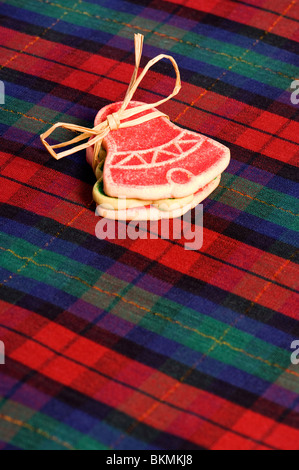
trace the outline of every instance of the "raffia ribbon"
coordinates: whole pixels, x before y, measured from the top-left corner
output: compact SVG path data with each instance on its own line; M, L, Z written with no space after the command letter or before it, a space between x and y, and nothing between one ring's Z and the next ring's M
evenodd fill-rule
M162 116L169 117L159 111L154 111L138 118L124 122L132 117L151 109L155 108L166 102L179 93L181 86L180 74L178 66L175 60L172 56L162 54L149 61L143 71L137 79L142 53L144 36L141 34L135 34L134 38L135 46L135 68L124 100L121 107L117 112L107 116L106 120L101 123L92 129L86 128L78 125L66 123L57 123L41 135L41 141L50 154L57 160L93 146L94 146L94 151L93 168L95 169L98 163L98 158L102 141L110 132L118 129L136 126L140 124ZM127 108L133 97L139 85L150 68L163 58L170 60L176 72L176 82L173 92L166 98L151 104L139 105L135 107L128 109ZM78 136L66 142L51 146L46 140L57 128L62 128L81 133ZM86 139L90 139L85 143L71 147L71 149L56 153L54 149L65 147L75 144Z

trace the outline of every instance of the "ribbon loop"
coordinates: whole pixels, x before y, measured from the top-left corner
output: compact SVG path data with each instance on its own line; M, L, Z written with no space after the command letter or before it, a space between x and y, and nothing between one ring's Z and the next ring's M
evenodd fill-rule
M164 55L159 55L148 63L138 78L138 74L142 53L144 36L140 34L134 34L135 52L135 67L126 95L121 107L118 111L107 116L106 120L92 129L89 129L78 125L65 123L57 123L40 136L43 144L52 156L58 160L65 157L92 146L94 146L94 155L93 168L95 169L98 163L98 157L100 150L102 140L112 131L122 128L135 126L147 121L166 115L156 110L136 119L129 119L148 110L155 108L166 102L179 93L181 86L180 74L178 66L175 60L172 56ZM138 87L146 74L151 67L164 58L170 60L176 72L176 82L173 92L166 98L151 104L140 105L127 109ZM45 140L58 128L63 128L79 133L78 136L66 142L52 146ZM70 149L56 154L55 149L69 146L87 139L89 139L86 143L74 146Z

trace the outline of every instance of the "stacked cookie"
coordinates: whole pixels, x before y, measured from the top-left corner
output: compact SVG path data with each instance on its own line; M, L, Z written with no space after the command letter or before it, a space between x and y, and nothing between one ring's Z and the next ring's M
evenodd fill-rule
M121 128L109 133L103 140L97 163L94 167L97 180L93 192L93 197L98 206L98 214L109 219L122 220L157 220L182 216L188 211L196 206L211 194L219 185L221 174L229 164L230 152L228 148L217 142L200 134L185 130L170 122L166 116L163 115L152 120L144 122L134 127ZM100 110L95 120L95 127L106 120L108 116L117 113L122 103L114 103ZM87 148L87 160L91 165L94 160L94 146ZM132 101L127 108L135 108L144 104ZM147 111L141 114L146 115Z

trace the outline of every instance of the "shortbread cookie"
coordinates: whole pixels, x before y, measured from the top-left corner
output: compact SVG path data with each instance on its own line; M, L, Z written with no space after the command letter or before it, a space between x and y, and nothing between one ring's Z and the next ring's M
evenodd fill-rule
M103 187L103 182L100 177L93 189L93 198L95 202L103 208L105 208L117 210L124 210L132 208L139 208L142 206L146 206L154 204L160 210L168 211L173 209L170 207L174 206L177 208L181 208L193 202L194 195L179 199L164 199L156 201L150 200L144 200L124 198L113 198L105 194ZM97 171L99 177L99 168Z

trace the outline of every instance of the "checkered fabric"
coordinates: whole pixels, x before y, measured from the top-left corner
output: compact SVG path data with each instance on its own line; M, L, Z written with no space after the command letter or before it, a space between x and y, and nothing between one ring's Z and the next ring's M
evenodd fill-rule
M0 104L1 159L0 306L0 339L5 345L5 365L0 365L0 449L299 449L299 366L291 361L292 343L299 339L298 272L298 185L298 95L291 85L299 76L299 1L293 0L32 0L9 0L0 2L0 80L5 84L5 103ZM179 96L161 107L179 126L208 135L231 148L232 159L217 190L204 202L204 245L199 251L185 251L182 240L98 240L95 236L96 217L92 194L94 178L82 152L56 162L42 146L38 136L56 122L70 122L91 127L98 109L124 97L134 66L134 35L138 31L146 36L142 65L161 52L173 55L181 70L183 86ZM134 98L149 103L168 95L175 81L169 62L163 61L147 74Z

